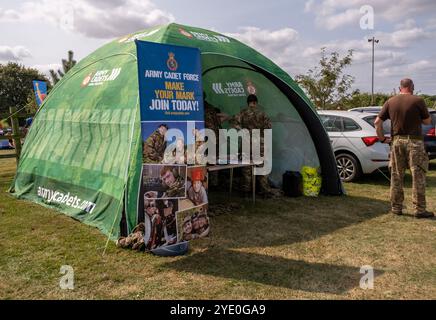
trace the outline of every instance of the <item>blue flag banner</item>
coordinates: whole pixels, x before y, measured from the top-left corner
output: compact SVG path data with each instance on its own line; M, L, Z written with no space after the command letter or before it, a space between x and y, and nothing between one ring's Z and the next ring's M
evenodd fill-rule
M35 80L33 81L33 85L36 101L38 106L42 106L41 105L47 95L47 87L46 82L42 81Z
M204 121L204 110L202 93L201 64L200 53L199 49L195 48L161 44L136 40L137 49L139 80L139 88L141 112L141 121Z

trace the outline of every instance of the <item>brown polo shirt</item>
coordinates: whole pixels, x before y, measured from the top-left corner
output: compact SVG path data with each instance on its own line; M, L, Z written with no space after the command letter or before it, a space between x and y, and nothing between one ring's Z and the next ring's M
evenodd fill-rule
M389 99L384 105L378 116L378 117L384 121L391 119L392 136L399 135L405 135L422 136L422 121L430 117L427 106L422 98L409 94L400 94Z

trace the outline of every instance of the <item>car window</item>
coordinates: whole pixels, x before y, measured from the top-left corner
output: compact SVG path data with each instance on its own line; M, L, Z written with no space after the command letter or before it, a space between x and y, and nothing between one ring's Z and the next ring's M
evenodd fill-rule
M361 130L360 126L353 120L349 118L344 117L343 119L342 117L343 122L344 132L352 131L356 131Z
M387 120L383 122L383 130L384 134L388 135L391 134L391 124L390 120ZM362 119L365 121L373 127L375 128L375 124L374 124L377 117L376 115L372 116L369 116Z
M373 127L375 128L375 121L377 116L373 115L375 116L369 116L362 119L365 121Z
M342 126L340 117L333 116L327 115L320 115L320 117L325 128L327 132L341 132L342 130Z
M433 113L430 113L432 120L432 124L435 125L436 125L436 112L431 112Z

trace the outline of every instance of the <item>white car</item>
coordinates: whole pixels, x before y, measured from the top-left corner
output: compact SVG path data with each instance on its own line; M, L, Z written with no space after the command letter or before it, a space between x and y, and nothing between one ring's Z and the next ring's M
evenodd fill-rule
M348 182L356 180L363 174L369 174L379 169L387 167L389 162L389 154L390 150L389 145L379 142L374 124L377 115L371 113L340 111L318 111L320 117L325 128L328 133L336 159L338 170L340 177L344 182ZM385 128L385 135L390 136L389 128Z

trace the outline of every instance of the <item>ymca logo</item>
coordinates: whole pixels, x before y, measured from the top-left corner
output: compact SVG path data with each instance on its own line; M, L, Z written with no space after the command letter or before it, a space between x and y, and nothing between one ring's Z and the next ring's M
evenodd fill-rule
M106 82L113 81L120 75L122 68L115 68L111 70L100 70L95 72L95 74L93 73L89 73L84 79L81 84L81 87L92 86L98 86L103 84Z

